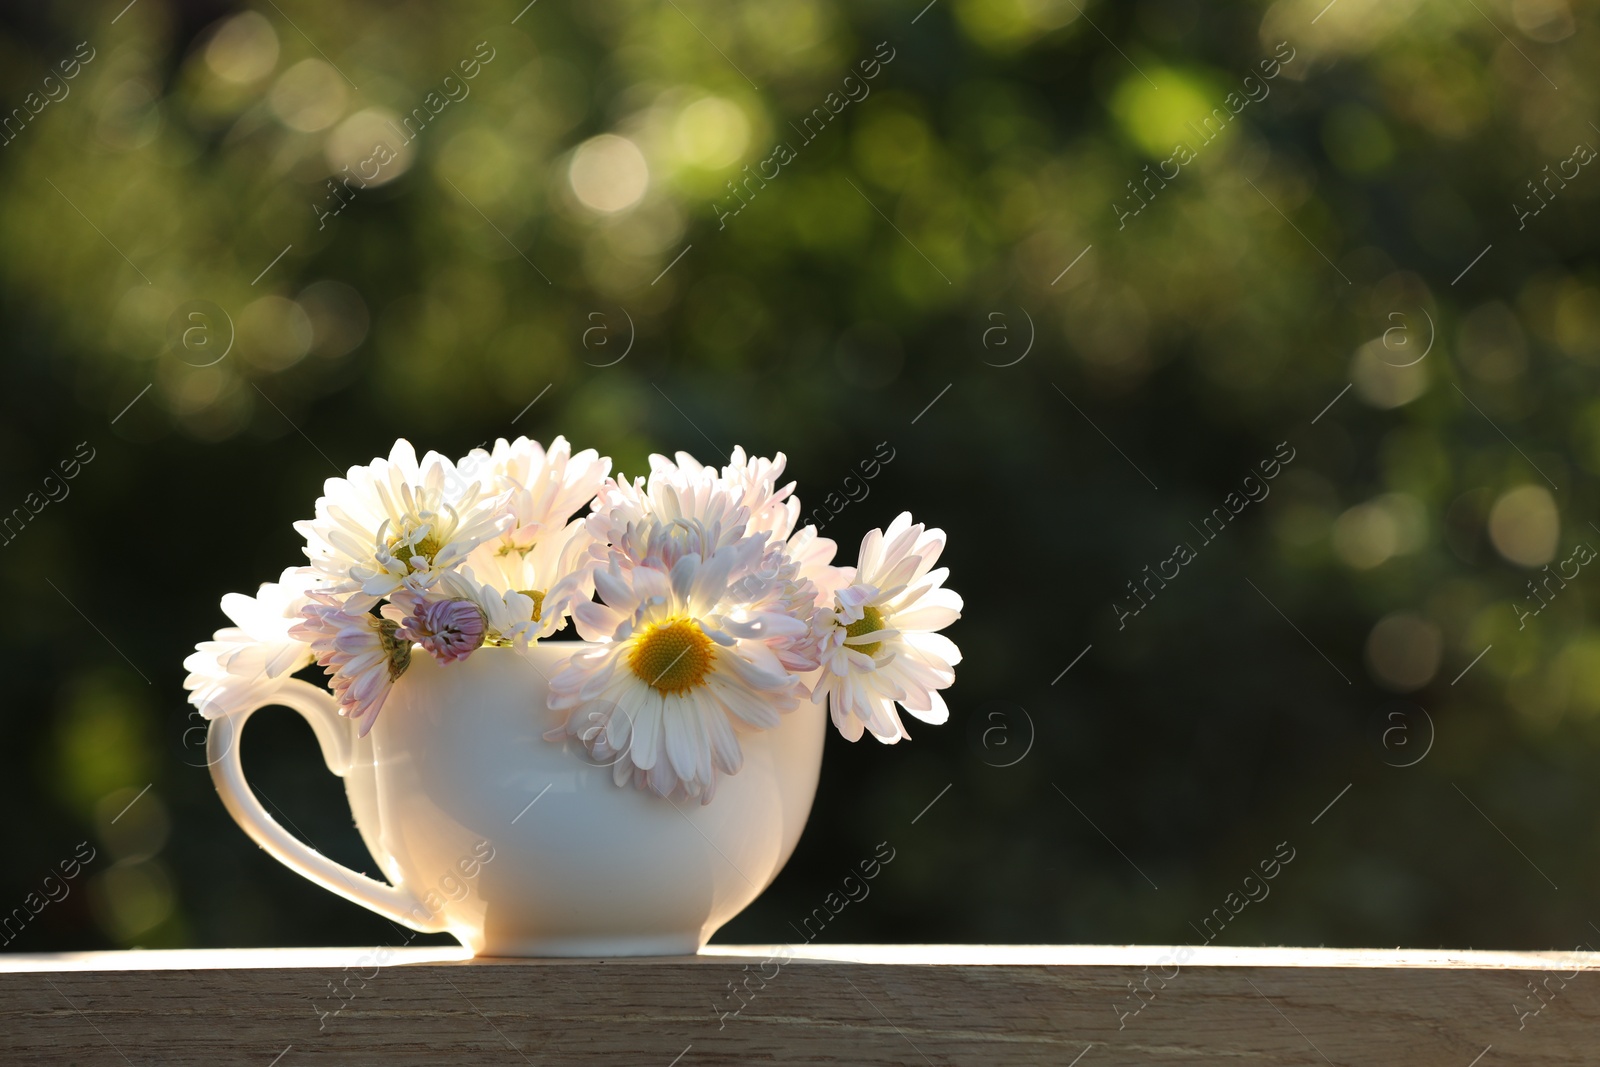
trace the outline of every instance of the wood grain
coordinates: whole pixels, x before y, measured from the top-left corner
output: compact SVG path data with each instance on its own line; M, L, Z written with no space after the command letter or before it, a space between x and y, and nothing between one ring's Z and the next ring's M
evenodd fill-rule
M1562 1067L1600 1062L1600 983L1585 971L1593 960L1568 954L1200 948L1175 971L1167 949L1135 946L809 946L780 961L775 946L714 946L698 957L600 960L475 960L454 949L396 949L382 966L356 962L373 949L195 951L0 956L0 1064L258 1065L559 1064L688 1067L704 1064L998 1065L1295 1064ZM746 979L748 1003L736 1015L729 985ZM1146 984L1142 1000L1131 1000L1129 984L1155 974ZM345 1006L329 990L346 981Z

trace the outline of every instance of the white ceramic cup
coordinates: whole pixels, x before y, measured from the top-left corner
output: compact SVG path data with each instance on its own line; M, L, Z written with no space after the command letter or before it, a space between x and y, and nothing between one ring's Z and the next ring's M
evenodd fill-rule
M745 762L737 775L720 777L712 803L666 798L613 782L611 767L597 765L579 743L545 741L547 681L579 642L542 642L525 651L483 647L461 662L442 666L418 647L365 738L325 690L296 679L254 705L210 723L208 755L214 782L232 818L271 856L325 889L420 932L448 931L481 956L609 956L692 954L771 883L794 849L811 809L820 770L826 713L805 700L772 730L740 733ZM309 720L330 770L343 778L356 825L389 886L331 861L290 834L264 810L242 774L238 738L249 715L269 704L291 707Z

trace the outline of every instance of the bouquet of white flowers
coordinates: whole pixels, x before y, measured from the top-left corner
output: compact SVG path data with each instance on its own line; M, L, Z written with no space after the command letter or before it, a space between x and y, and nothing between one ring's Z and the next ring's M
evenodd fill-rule
M237 625L220 630L185 661L190 700L210 719L256 704L313 661L324 668L343 713L368 731L416 653L455 663L487 645L526 648L572 624L581 638L549 685L547 740L574 737L613 768L615 782L709 802L719 774L736 774L742 764L739 733L770 728L805 699L828 702L833 723L851 741L868 732L887 744L908 736L895 705L928 724L949 718L940 690L952 684L960 651L938 631L959 617L962 603L936 564L945 536L904 514L863 538L856 567L832 566L836 546L810 526L794 531L801 510L791 483L778 487L786 457L750 459L738 448L720 473L685 454L652 457L648 478L612 478L610 460L556 438L548 449L525 437L474 450L458 463L431 451L419 463L409 442L398 440L388 456L327 481L312 520L297 522L310 565L288 569L252 596L228 594L221 607Z

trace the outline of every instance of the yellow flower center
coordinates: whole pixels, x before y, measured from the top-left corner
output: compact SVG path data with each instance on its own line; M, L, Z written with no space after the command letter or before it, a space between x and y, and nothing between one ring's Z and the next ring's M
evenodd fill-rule
M386 546L390 554L408 564L412 557L421 556L431 563L443 546L433 531L409 546L405 544L406 537L396 537L390 540Z
M877 608L869 605L863 607L863 618L849 624L846 628L847 638L854 638L881 630L885 628L882 615ZM881 648L882 642L872 642L867 644L853 643L849 647L869 656L875 656Z
M517 591L533 600L533 610L531 619L536 622L541 621L542 604L546 594L545 591L529 589L526 589Z
M634 642L628 658L629 667L639 679L664 694L679 693L703 684L713 664L714 644L694 622L685 618L676 618L648 627Z

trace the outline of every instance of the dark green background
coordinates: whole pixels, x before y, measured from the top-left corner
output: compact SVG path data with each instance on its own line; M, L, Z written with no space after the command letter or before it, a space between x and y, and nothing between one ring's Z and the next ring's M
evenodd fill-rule
M1486 529L1493 504L1520 487L1542 487L1555 506L1523 523L1564 559L1578 542L1598 543L1600 317L1594 214L1600 171L1586 167L1520 230L1515 203L1594 129L1600 24L1560 2L1242 3L943 0L933 5L824 1L553 4L434 4L281 4L260 9L279 54L253 81L225 83L205 57L225 5L143 1L10 12L0 33L0 103L15 108L84 39L96 58L0 152L0 294L7 373L0 395L0 508L17 507L82 440L97 451L69 488L1 551L7 679L0 767L0 912L16 907L83 840L98 857L7 949L382 943L393 929L272 863L229 821L211 788L181 689L183 656L223 621L216 602L301 559L291 521L309 515L323 479L406 438L451 454L517 431L600 449L637 474L651 451L783 450L809 509L887 440L896 458L827 528L849 562L861 534L905 509L949 532L950 585L966 598L951 722L894 748L831 738L810 828L777 884L720 936L778 941L881 842L897 851L869 897L829 925L827 940L1178 943L1284 841L1296 858L1220 938L1229 943L1567 948L1596 934L1600 648L1587 569L1520 632L1515 610L1536 567L1507 560ZM416 104L483 40L496 57L417 139L410 168L317 228L329 132L286 128L269 93L293 64L324 57L353 81L339 114ZM251 728L251 778L319 849L371 870L341 795L298 717L276 713ZM1285 441L1294 462L1123 631L1111 605ZM886 39L896 58L722 230L712 203ZM1123 229L1111 204L1285 40L1296 58ZM603 132L640 142L652 177L639 207L603 218L574 201L566 171L574 147ZM239 344L211 369L169 344L169 319L192 300L212 301L235 321ZM1439 649L1424 682L1386 685L1368 639L1395 612ZM740 110L750 130L731 162L678 135L683 107L710 94ZM328 319L327 293L359 299ZM701 129L725 156L737 137Z

